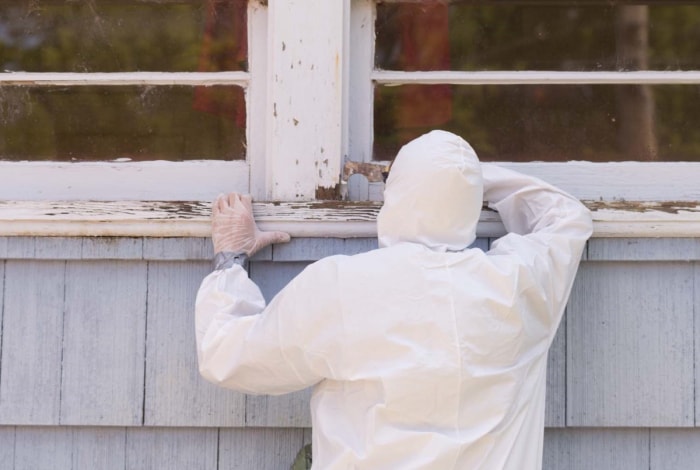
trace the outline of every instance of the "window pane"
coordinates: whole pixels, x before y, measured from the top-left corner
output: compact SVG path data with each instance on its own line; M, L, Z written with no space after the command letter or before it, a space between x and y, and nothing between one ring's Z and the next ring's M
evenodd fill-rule
M0 87L0 159L12 159L75 161L108 160L119 158L142 160L238 159L244 157L245 135L245 109L243 88L231 86L196 87L178 86L142 87L136 86L78 86L57 88L37 87Z
M0 71L52 72L201 71L245 71L247 57L246 0L184 0L173 2L133 0L111 1L51 1L3 0L0 4Z
M577 160L600 161L700 161L700 92L700 85L553 85L489 86L406 85L395 87L377 87L375 94L375 159L392 159L403 143L434 128L440 128L457 133L469 141L483 160L516 161L560 161Z
M380 3L377 8L376 66L381 69L414 71L419 70L547 70L570 71L633 70L694 70L700 68L700 5L675 4L669 1L645 5L606 1L551 2L543 1L521 2L486 2L464 1L443 2L427 1L422 3L392 4Z

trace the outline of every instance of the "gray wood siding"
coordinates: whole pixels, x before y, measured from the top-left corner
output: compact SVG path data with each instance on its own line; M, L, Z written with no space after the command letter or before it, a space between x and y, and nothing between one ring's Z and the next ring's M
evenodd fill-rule
M279 397L247 396L215 387L204 381L197 372L194 338L193 305L199 282L210 271L211 243L208 239L76 238L0 237L0 308L2 324L0 339L0 469L165 468L171 469L216 468L287 469L301 446L310 440L309 390ZM590 242L565 315L549 352L544 467L548 470L591 469L639 469L661 470L695 468L700 460L700 410L696 345L700 330L700 239L595 239ZM250 272L268 301L309 263L327 255L361 253L378 247L374 239L300 239L259 252L251 261ZM486 250L491 240L480 239L473 245Z

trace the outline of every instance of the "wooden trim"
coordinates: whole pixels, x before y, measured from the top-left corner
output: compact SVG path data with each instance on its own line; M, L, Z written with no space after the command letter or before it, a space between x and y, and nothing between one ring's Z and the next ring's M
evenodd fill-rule
M7 72L0 74L0 85L5 86L115 86L142 85L146 86L161 85L207 86L216 85L236 85L246 88L250 80L250 74L246 72L134 72L108 73L48 73L26 72Z
M371 79L381 85L421 84L485 85L568 84L660 84L695 84L700 83L700 71L643 71L621 72L572 72L550 71L477 71L473 72L457 71L423 71L411 72L375 70L370 75Z
M91 201L65 202L30 201L0 201L0 236L109 236L132 237L210 237L210 202L137 201L103 202ZM254 204L255 215L261 230L283 230L295 237L330 237L347 238L376 236L376 218L382 203L370 202L317 201L313 202L263 202ZM594 222L594 237L697 237L700 232L700 203L609 202L585 202L592 211ZM505 231L496 212L483 211L477 234L481 237L500 237Z
M0 162L0 200L161 200L211 200L219 194L234 191L249 192L249 176L248 163L244 161L211 161L168 162L162 161L140 162L96 162L74 163L46 162Z

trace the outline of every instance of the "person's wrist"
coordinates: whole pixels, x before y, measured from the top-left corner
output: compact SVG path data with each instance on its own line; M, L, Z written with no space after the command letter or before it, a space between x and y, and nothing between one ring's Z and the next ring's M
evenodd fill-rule
M235 265L239 265L246 269L247 269L248 261L249 257L246 253L229 251L220 251L215 254L213 261L213 269L217 271L227 269Z

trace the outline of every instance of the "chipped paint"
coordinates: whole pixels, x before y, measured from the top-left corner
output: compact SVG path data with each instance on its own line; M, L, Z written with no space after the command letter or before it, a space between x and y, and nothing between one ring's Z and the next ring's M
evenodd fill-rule
M211 202L207 201L117 201L108 202L86 201L62 202L38 201L0 201L0 236L106 236L129 237L181 237L185 236L210 237ZM253 205L255 217L263 230L286 230L293 236L320 237L376 237L376 218L383 203L338 200L336 196L338 189L337 185L332 188L318 188L317 195L326 199L309 202L257 202ZM585 203L592 209L594 224L594 237L700 237L700 202L639 202L617 201L607 202L596 201ZM484 209L481 215L478 232L482 236L503 236L504 229L496 212Z

